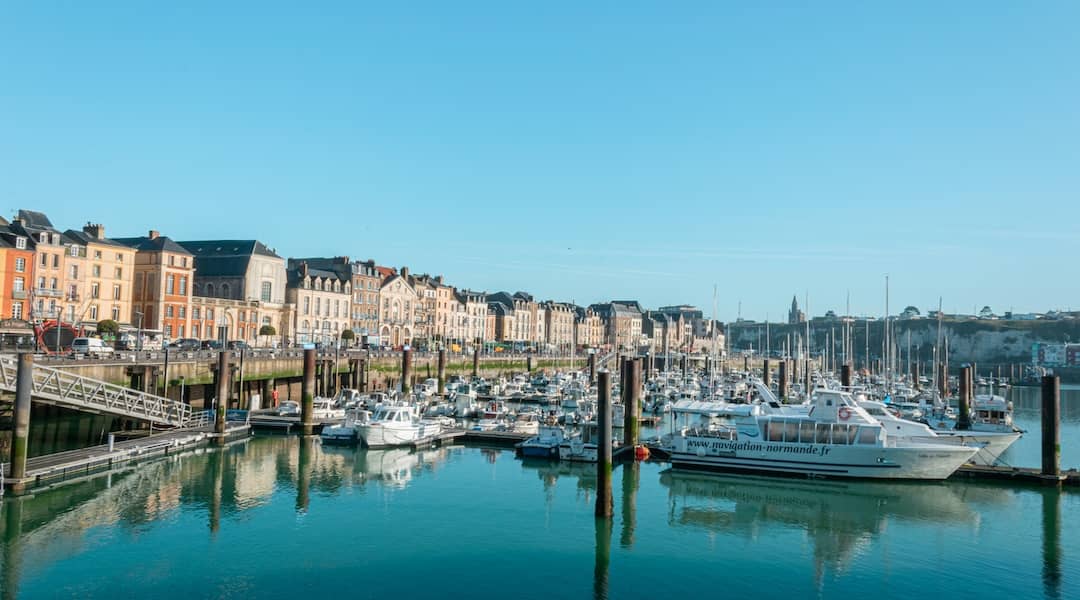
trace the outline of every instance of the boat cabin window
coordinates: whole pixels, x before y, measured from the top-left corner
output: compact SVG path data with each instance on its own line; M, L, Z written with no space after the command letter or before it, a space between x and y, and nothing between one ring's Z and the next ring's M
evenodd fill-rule
M822 444L828 444L830 436L830 425L827 423L816 423L816 430L815 443Z
M814 443L815 439L815 425L813 421L808 420L804 420L799 423L800 433L800 443Z
M858 432L858 443L866 445L876 445L879 431L879 427L861 426Z

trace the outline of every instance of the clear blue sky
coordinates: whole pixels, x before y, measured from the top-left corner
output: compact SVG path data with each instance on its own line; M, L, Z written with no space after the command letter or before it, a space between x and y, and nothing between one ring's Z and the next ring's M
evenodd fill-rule
M890 274L893 307L935 308L940 295L951 312L988 304L998 311L1080 307L1077 259L1080 254L1080 4L1073 2L734 3L720 2L460 2L421 3L11 2L0 4L0 208L6 217L19 208L43 209L62 229L100 220L110 235L138 235L153 227L177 239L258 238L285 255L346 255L443 275L454 285L491 290L528 290L540 297L588 302L635 297L648 306L687 302L711 311L715 283L719 285L719 317L734 320L740 299L744 317L781 319L793 294L810 297L811 313L842 309L849 289L853 312L879 314L884 310L884 274Z

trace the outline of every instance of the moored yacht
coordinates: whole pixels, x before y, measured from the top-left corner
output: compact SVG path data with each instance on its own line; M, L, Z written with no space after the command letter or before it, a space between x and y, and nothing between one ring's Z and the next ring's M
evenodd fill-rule
M408 445L421 439L441 434L441 424L437 421L420 419L416 407L404 405L390 406L384 405L378 407L368 422L356 425L357 439L364 445L372 448Z

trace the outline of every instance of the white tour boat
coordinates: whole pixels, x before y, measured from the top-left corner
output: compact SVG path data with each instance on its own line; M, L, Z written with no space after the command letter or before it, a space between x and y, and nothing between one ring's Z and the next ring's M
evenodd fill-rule
M730 417L731 425L714 422L705 426L685 427L670 437L669 450L673 467L702 470L728 470L817 477L912 479L945 479L974 455L978 448L960 445L922 442L891 435L880 421L859 407L851 393L821 389L816 392L807 414L767 414L762 405L751 405L747 415ZM716 409L699 405L695 410L698 414L709 414Z

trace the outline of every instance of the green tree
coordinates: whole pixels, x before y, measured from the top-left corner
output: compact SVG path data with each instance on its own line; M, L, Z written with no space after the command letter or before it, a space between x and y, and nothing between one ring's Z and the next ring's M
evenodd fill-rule
M98 333L103 336L116 336L119 332L119 325L115 320L109 319L98 321L96 328Z
M259 331L259 336L273 336L277 333L275 328L271 325L262 325Z
M341 332L340 337L342 341L346 342L346 345L349 346L356 336L354 331L350 329L346 329Z

